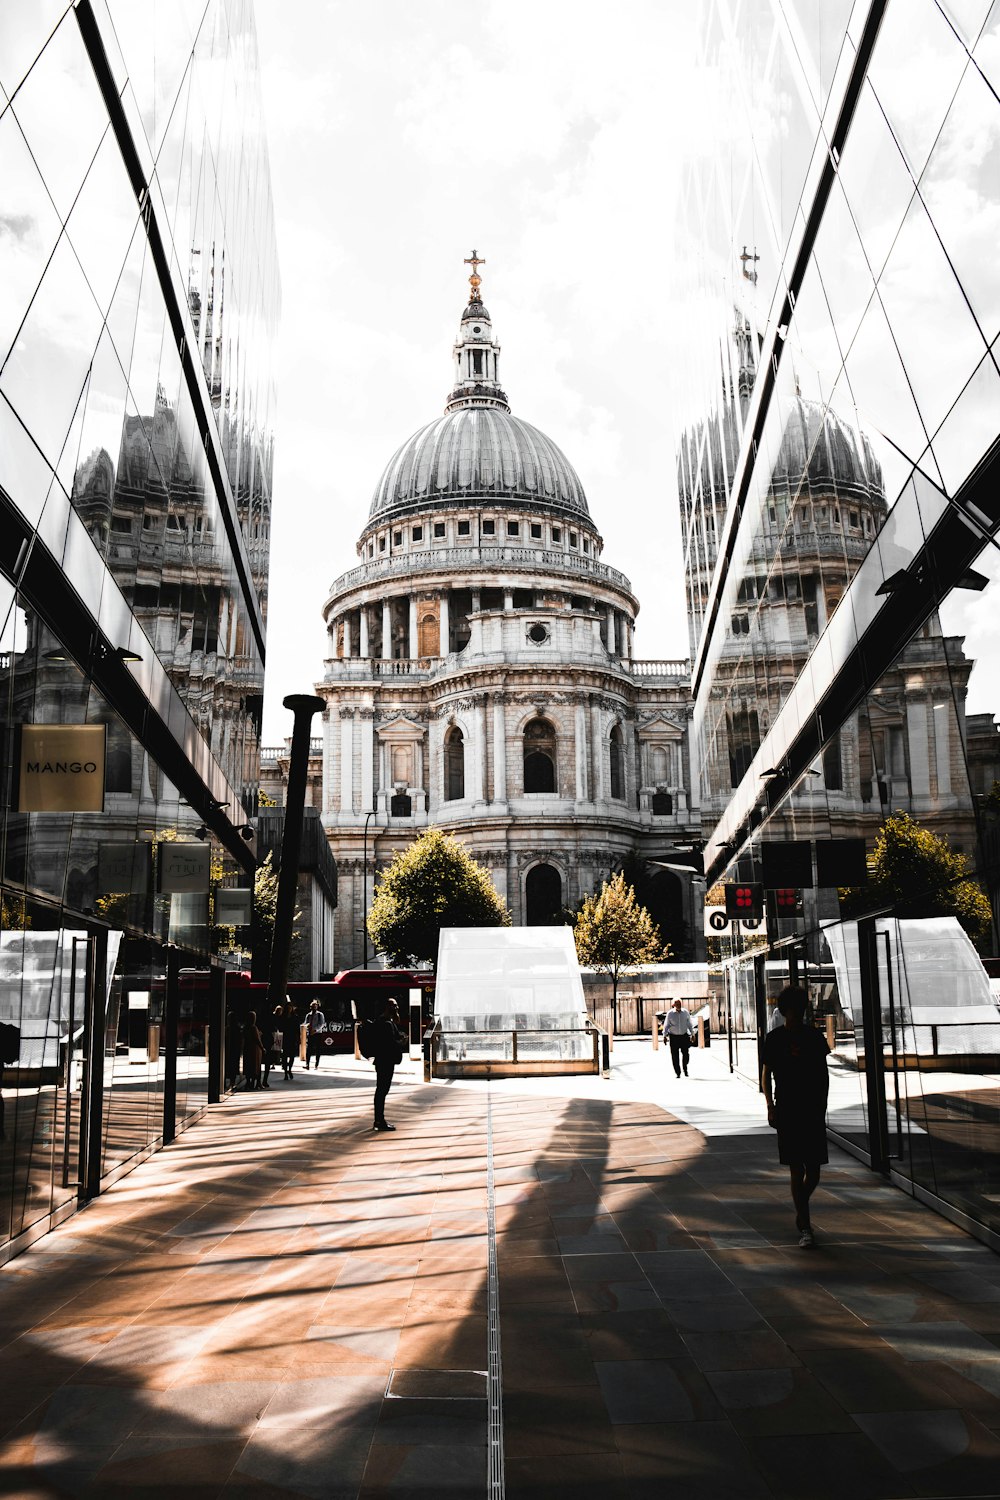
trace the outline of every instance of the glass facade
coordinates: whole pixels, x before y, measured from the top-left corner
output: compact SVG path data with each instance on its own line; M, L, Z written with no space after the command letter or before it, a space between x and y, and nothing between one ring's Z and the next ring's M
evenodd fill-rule
M997 954L999 802L995 618L1000 604L1000 285L989 227L999 218L1000 5L910 0L867 3L747 0L707 7L703 64L717 130L686 177L677 261L692 322L675 405L679 415L678 478L688 597L708 883L762 879L765 847L777 841L807 842L818 865L795 916L771 910L757 953L739 953L725 944L734 1063L753 1077L772 999L789 977L809 978L814 1004L835 1043L833 1127L872 1161L989 1232L999 1232L1000 1050L968 1042L998 1013L980 957L974 1007L952 940L964 881L975 885L960 916L981 957ZM871 861L887 819L938 838L966 867L916 862L895 899L847 893L847 881L823 883L817 852L831 840L863 839ZM913 969L937 965L940 1015L911 1016ZM951 921L919 949L898 939L895 917ZM836 961L846 945L861 954L855 964Z
M0 11L0 622L0 732L4 746L0 912L0 1010L5 1139L0 1142L0 1257L149 1149L205 1102L208 1086L205 997L210 989L179 972L219 964L210 888L252 883L255 860L248 820L257 814L275 400L271 365L280 295L252 4L236 1L151 8L104 0L46 3ZM102 728L103 748L90 761L87 736L71 736L65 762L25 751L49 727ZM88 805L73 784L90 767L102 785Z

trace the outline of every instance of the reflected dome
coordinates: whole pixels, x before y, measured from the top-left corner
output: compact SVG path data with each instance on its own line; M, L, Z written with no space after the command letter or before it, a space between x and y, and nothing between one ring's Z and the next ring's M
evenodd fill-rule
M882 471L868 437L844 421L830 408L798 397L786 423L778 456L772 470L770 489L785 485L794 492L807 472L809 488L816 490L833 489L846 496L852 494L860 498L882 498L884 492Z

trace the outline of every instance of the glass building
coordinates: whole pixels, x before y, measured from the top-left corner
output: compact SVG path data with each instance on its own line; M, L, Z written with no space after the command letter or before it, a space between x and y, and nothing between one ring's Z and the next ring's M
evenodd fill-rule
M274 410L271 356L279 307L277 261L252 5L236 0L151 8L104 0L50 1L0 10L0 726L4 750L0 910L0 1036L5 1132L0 1144L0 1260L13 1252L190 1119L209 1096L206 996L218 994L219 953L232 944L241 899L219 900L218 890L252 886L263 681Z
M758 1075L758 1047L782 984L808 980L813 1005L834 1047L830 1127L850 1149L993 1242L1000 1231L1000 1013L982 959L997 953L1000 681L996 671L1000 606L1000 284L993 233L1000 216L1000 7L989 0L747 0L707 6L702 69L711 99L704 143L685 180L677 261L689 315L679 412L678 480L690 622L696 739L708 833L704 866L709 890L734 881L765 885L766 933L721 939L734 1067ZM908 849L933 835L963 862L913 860L893 889L881 851L889 834Z

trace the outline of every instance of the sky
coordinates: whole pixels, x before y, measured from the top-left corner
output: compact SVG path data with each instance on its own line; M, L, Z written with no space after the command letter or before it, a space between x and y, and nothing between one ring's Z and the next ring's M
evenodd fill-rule
M577 470L604 543L603 560L629 576L640 603L635 649L639 658L685 658L688 650L671 422L670 367L678 352L671 330L671 250L682 150L696 128L700 101L694 62L695 6L673 0L615 6L560 1L486 0L477 5L295 0L295 26L286 0L257 0L256 11L283 289L263 743L278 744L292 731L283 696L312 690L322 676L326 639L321 610L334 579L357 563L356 547L381 470L409 435L441 414L452 380L451 350L468 292L466 257L478 250L483 296L501 345L500 376L514 412L553 438Z

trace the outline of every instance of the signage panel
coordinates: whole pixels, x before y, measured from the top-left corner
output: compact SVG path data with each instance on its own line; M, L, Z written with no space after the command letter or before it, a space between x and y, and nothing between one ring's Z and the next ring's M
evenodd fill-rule
M251 921L252 893L250 888L227 887L215 889L214 924L218 926L232 926L237 927L249 925Z
M106 725L79 725L23 724L19 726L16 759L18 781L17 806L19 812L104 812L106 746Z
M152 848L150 842L102 842L98 848L98 890L101 894L128 893L144 894L148 891Z
M732 919L728 916L724 907L704 907L704 935L710 937L731 936L737 930L746 935L766 936L766 921L762 918L746 918L739 920Z
M210 886L211 845L206 842L161 841L158 845L157 867L158 877L158 890L164 894L208 893Z

